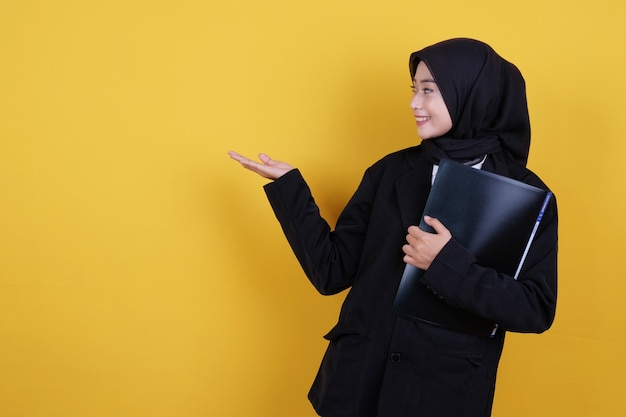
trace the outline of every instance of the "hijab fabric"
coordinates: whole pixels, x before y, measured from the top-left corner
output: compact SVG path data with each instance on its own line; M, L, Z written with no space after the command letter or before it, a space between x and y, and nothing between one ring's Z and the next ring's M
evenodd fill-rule
M411 54L409 64L411 77L414 77L418 63L423 61L427 66L439 88L451 117L453 126L450 131L441 137L423 140L422 145L425 154L432 163L438 163L441 158L448 158L460 161L467 161L481 157L486 154L495 156L503 162L526 165L530 144L530 125L526 99L525 82L519 70L512 64L500 57L489 45L473 39L457 38L438 43Z

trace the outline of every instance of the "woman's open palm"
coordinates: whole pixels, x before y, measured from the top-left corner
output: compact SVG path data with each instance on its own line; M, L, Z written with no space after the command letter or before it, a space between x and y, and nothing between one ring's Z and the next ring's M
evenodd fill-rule
M259 158L262 162L258 162L250 159L233 151L229 151L228 153L231 158L239 162L243 167L256 173L266 178L274 180L280 177L286 173L294 169L294 167L286 162L276 161L272 159L267 155L263 153L259 154Z

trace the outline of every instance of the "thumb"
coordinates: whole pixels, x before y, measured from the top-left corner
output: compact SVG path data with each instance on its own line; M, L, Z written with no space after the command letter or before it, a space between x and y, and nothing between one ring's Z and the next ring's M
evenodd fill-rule
M425 215L424 218L425 223L434 229L437 234L442 234L449 233L448 229L436 218L435 218Z
M267 165L271 165L273 162L273 161L268 155L264 153L260 153L259 156L259 158L263 163Z

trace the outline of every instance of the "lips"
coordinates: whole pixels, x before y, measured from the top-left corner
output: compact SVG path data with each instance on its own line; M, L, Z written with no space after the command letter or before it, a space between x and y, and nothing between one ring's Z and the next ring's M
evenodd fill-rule
M416 123L418 126L423 124L429 121L430 119L430 117L428 116L415 116Z

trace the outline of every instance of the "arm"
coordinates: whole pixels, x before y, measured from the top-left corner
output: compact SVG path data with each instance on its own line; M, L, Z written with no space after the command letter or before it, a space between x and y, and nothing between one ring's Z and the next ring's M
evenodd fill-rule
M322 217L308 186L297 169L287 163L273 160L266 154L259 154L260 163L230 150L229 156L240 163L243 167L273 181L264 187L269 200L289 242L306 275L321 294L332 294L337 293L351 286L359 261L369 214L369 196L366 190L370 188L364 185L367 181L363 183L339 218L334 232Z
M453 239L449 240L433 260L423 278L423 282L443 297L447 303L467 310L494 321L507 330L522 332L542 332L550 327L555 316L557 289L557 232L558 226L556 202L552 201L532 244L518 280L489 268L481 266L470 252Z
M350 232L350 227L343 226L342 218L347 219L350 211L346 208L338 222L336 231L332 232L327 222L322 218L308 186L297 169L288 163L274 160L264 153L259 154L260 162L254 161L231 150L228 155L247 169L273 181L264 187L266 194L287 239L306 275L318 291L323 294L335 294L351 286L360 255L359 239L349 238L359 235ZM358 224L363 224L356 220L351 220Z
M298 170L293 170L264 187L269 200L288 240L307 277L321 294L335 294L351 286L361 259L361 254L371 210L372 189L367 172L358 189L340 215L333 231L324 219L323 219L307 185Z

